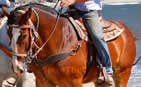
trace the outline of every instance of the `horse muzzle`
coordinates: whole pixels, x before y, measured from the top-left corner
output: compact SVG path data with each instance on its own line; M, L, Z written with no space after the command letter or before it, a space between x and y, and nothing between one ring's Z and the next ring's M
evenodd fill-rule
M25 55L23 56L19 55L15 56L13 56L12 60L13 70L18 76L22 76L25 71L26 71L26 67L24 59ZM21 58L19 61L18 57L19 56L21 56L19 58Z

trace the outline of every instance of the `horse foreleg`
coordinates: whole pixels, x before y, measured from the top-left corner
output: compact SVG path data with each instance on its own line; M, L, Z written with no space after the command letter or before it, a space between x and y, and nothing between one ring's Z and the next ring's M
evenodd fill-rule
M43 85L39 79L36 79L36 87L83 87L82 80L81 81L79 80L73 80L69 83L60 84L59 86L52 86L51 84L47 83L47 85Z
M124 70L120 72L118 71L114 71L116 72L114 76L115 78L115 83L116 87L127 87L128 81L131 73L131 69L133 68L128 68L124 69Z
M62 86L65 87L83 87L83 86L82 82L74 80L72 83L67 85L68 86Z
M69 80L64 80L62 84L61 82L57 87L83 87L82 79L71 79Z
M36 79L36 87L57 87L59 86L55 86L51 84L46 81L46 84L43 84L40 79Z
M102 83L104 84L97 84L97 82L94 82L95 86L96 87L106 87L104 85L106 84Z
M108 84L110 83L105 83L97 84L97 82L94 82L95 86L96 87L116 87L113 85Z
M71 87L83 87L82 79L73 79L72 82L72 86L68 86ZM71 85L71 84L70 83L70 85Z

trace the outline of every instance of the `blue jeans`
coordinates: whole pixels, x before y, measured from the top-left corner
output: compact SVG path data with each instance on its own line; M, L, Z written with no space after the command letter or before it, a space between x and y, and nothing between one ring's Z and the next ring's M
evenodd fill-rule
M98 16L98 14L96 10L92 11L85 12L83 11L78 11L79 13L82 17L84 21L85 26L87 29L90 36L92 40L94 45L96 48L98 52L98 54L103 65L104 66L106 67L106 71L110 73L111 73L113 72L112 67L110 56L107 44L105 40L104 39L102 30L102 26L100 22L100 20Z

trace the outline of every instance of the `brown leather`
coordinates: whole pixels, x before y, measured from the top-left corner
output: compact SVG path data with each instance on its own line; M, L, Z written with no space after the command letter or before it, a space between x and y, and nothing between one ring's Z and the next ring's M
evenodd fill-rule
M107 20L102 19L101 21L103 29L103 33L110 32L116 29L117 25L116 25L113 23Z
M111 27L112 23L103 19L101 21L103 29L105 29Z

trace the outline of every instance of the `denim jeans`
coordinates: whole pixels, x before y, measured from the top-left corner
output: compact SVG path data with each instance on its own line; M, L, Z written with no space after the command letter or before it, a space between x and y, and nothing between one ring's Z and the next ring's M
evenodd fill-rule
M94 11L83 12L85 11L78 11L79 13L82 17L84 21L85 27L87 28L89 35L92 40L94 45L96 48L98 52L98 56L99 56L101 61L103 65L104 66L106 67L106 71L110 73L114 72L112 70L112 66L109 52L107 44L105 40L104 39L102 30L102 26L100 22L100 20L98 16L98 14L96 10L92 10Z

